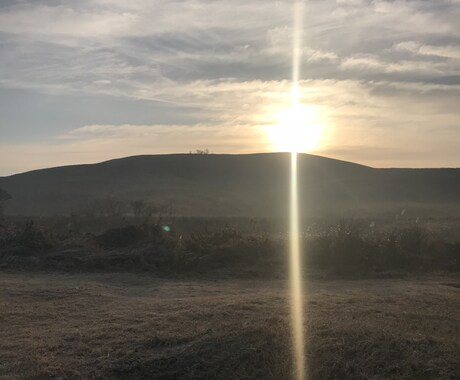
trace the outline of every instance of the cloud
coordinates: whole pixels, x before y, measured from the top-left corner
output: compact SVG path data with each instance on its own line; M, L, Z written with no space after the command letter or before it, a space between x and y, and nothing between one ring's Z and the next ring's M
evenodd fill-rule
M347 70L364 70L385 73L411 73L428 76L429 75L444 75L449 73L448 67L444 63L424 61L405 60L394 62L386 62L378 59L378 57L371 55L360 55L358 56L350 57L343 60L341 64L341 68Z
M29 4L8 9L0 14L0 31L7 33L19 35L28 35L40 37L66 37L81 38L88 37L95 38L103 36L124 35L129 34L131 30L139 19L137 14L126 12L116 12L108 10L79 9L61 5L57 6L52 6L28 3Z
M394 45L393 49L397 51L408 51L417 55L426 56L432 56L444 58L450 58L460 60L460 46L456 45L440 46L428 45L424 45L420 43L413 41L404 41L406 42L401 42Z
M237 0L230 2L202 0L81 0L3 1L0 7L0 97L5 100L0 121L1 149L12 154L14 149L36 165L41 154L50 162L77 162L125 154L189 150L203 147L199 139L213 150L241 152L253 149L270 149L259 130L275 122L278 110L289 105L292 39L292 2L285 0ZM378 146L395 153L387 163L396 166L403 147L415 135L435 134L439 148L430 147L428 138L421 138L420 147L442 157L453 150L460 114L455 99L459 97L460 58L460 9L458 1L323 0L305 2L301 76L304 101L319 108L329 127L323 152L341 152L339 146L359 147L368 153L358 154L355 148L356 159L370 160L372 149Z
M308 80L301 83L301 98L304 104L315 105L324 128L321 144L314 153L376 166L458 166L458 157L460 133L456 111L458 105L456 100L460 94L460 85L455 86L425 83L369 82L361 80ZM186 89L196 102L203 102L199 109L205 121L197 123L165 124L87 124L58 135L47 143L0 144L1 173L52 165L58 156L60 164L67 163L94 162L110 158L138 154L181 152L207 148L216 153L252 152L273 150L273 143L268 139L267 128L277 122L276 115L284 105L289 106L290 81L257 81L249 82L201 81ZM16 156L14 168L8 157Z
M290 78L292 15L289 1L261 1L211 2L204 0L174 1L145 1L86 0L79 2L65 2L42 1L14 3L0 11L1 54L3 58L0 85L60 93L77 91L129 97L141 87L162 85L179 86L190 81L228 78L269 80ZM404 45L405 41L421 41L420 53L426 57L430 54L457 56L458 44L444 45L443 49L424 42L433 39L433 32L440 42L460 35L460 27L457 20L458 11L451 2L401 1L388 2L387 1L333 1L311 2L306 3L303 58L303 77L316 78L345 79L339 69L353 67L387 74L416 71L422 76L419 80L429 80L430 75L452 75L453 67L438 62L428 63L424 60L407 59L395 63L390 53L384 53L392 46ZM111 80L111 86L99 86L105 80ZM354 72L352 78L358 77L360 72Z

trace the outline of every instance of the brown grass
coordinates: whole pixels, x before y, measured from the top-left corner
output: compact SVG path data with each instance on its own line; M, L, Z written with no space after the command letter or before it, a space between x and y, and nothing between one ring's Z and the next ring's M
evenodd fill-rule
M132 274L12 274L0 273L0 379L86 378L152 379L289 379L293 377L289 330L289 321L286 284L285 280L167 280ZM460 296L459 281L452 278L432 278L407 280L325 281L314 280L307 285L308 303L306 310L307 364L312 379L458 379L460 372Z

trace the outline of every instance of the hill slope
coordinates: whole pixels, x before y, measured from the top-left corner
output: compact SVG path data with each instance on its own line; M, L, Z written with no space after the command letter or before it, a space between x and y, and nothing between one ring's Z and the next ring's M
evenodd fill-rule
M176 215L251 216L283 216L287 209L289 189L289 155L285 153L266 154L234 155L206 155L184 154L137 156L108 161L96 164L61 167L38 170L0 178L0 187L5 189L14 197L7 205L7 212L11 214L34 215L66 214L72 212L79 212L90 207L93 202L110 197L130 201L140 199L163 204L172 204ZM317 156L303 154L298 157L302 207L311 215L339 214L345 210L383 209L397 205L414 204L425 206L459 209L460 201L460 169L376 169L356 164Z

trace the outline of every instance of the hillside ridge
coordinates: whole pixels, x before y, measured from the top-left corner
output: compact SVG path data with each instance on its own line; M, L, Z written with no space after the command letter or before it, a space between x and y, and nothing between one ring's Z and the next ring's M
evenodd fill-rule
M286 214L286 202L289 192L289 153L255 153L251 154L179 154L141 155L113 159L94 164L73 165L35 170L0 178L0 187L8 191L14 198L8 202L7 209L8 214L44 215L80 213L91 208L91 204L107 198L119 199L128 202L140 200L162 204L174 204L176 212L181 215L246 216L278 216ZM308 154L298 154L300 198L310 214L339 214L347 210L382 208L399 204L415 204L422 206L437 204L460 204L460 169L454 168L425 169L397 168L375 168L346 161Z

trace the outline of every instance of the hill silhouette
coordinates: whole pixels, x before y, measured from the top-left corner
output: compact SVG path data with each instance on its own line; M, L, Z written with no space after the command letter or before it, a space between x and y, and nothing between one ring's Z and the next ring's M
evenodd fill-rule
M79 213L91 206L92 202L109 197L126 201L140 200L172 205L175 215L206 216L285 216L287 211L289 188L289 153L268 153L263 154L229 155L225 154L181 154L136 156L112 160L96 164L77 165L37 170L0 178L0 187L8 191L13 197L7 204L7 213L13 215L46 215ZM337 215L346 212L364 213L387 212L399 207L415 207L429 209L439 209L448 214L454 215L458 213L460 202L460 169L377 169L357 164L313 155L301 154L299 158L299 171L300 195L303 214L316 216Z

